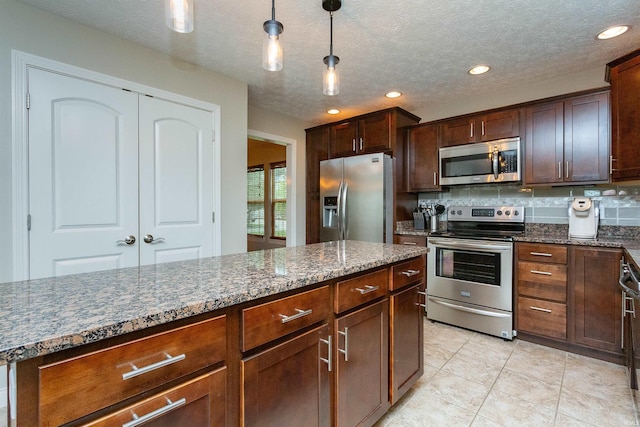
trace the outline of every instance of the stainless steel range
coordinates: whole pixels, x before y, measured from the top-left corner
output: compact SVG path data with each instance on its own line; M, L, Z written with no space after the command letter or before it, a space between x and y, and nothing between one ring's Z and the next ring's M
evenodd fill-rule
M463 206L452 206L447 209L447 232L432 233L427 240L429 251L427 257L427 318L512 340L516 333L513 329L513 236L524 233L524 207L502 206L481 207Z

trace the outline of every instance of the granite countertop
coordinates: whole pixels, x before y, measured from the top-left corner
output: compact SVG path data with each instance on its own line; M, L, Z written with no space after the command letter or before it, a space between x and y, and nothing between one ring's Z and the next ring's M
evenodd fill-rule
M426 247L419 247L350 241L341 241L253 252L147 266L0 284L0 365L31 358L226 307L396 262L426 253Z

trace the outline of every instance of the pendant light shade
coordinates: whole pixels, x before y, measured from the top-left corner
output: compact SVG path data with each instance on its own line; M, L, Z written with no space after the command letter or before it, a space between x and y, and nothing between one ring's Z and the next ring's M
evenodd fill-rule
M166 25L172 30L179 33L189 33L193 31L194 23L193 0L165 0L165 5Z
M339 94L339 75L336 66L339 62L339 57L334 55L333 54L333 12L339 10L341 6L341 0L323 0L322 4L323 9L330 12L330 54L322 59L326 67L323 73L323 95L334 96Z
M275 20L275 0L272 0L272 19L264 22L263 27L266 34L263 44L263 69L270 71L280 71L283 67L283 49L280 42L280 35L283 31L283 25L279 22Z

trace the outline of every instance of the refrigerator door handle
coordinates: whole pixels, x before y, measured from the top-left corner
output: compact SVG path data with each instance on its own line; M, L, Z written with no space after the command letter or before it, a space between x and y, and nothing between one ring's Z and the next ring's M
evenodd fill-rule
M342 194L342 229L343 229L342 233L341 240L346 240L348 231L347 212L348 207L347 205L348 187L348 183L344 182Z
M338 187L337 206L337 221L338 235L338 239L341 240L343 239L343 233L342 206L343 181L340 181L339 188Z

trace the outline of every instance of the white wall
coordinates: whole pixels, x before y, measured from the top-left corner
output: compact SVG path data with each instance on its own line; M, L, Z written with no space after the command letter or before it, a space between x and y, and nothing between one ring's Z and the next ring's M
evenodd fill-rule
M305 244L306 238L305 208L306 204L306 134L304 129L314 126L310 123L306 122L253 106L249 106L248 123L249 129L294 140L296 145L296 192L295 196L296 200L295 218L296 220L295 241L292 245L300 245Z
M197 99L219 105L221 110L221 192L222 211L216 213L216 219L223 222L221 241L222 253L244 252L246 248L246 226L243 216L236 213L246 211L245 173L247 152L247 84L188 64L175 61L168 56L22 4L9 0L0 0L0 282L12 281L12 209L11 202L12 132L11 49L18 50Z
M434 107L410 111L421 118L422 123L449 117L526 102L596 88L608 87L610 85L604 80L605 70L603 66L593 69L584 70L578 73L565 75L553 79L525 84L514 87L506 87L496 91L479 96L451 99Z

